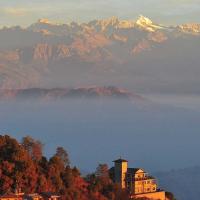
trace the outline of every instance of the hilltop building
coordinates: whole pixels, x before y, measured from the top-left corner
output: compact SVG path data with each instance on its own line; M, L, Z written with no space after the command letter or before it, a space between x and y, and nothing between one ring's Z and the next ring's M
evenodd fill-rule
M161 200L165 200L165 191L159 189L157 184L155 178L151 176L145 171L141 168L128 168L128 161L120 158L120 159L113 161L115 164L113 168L111 168L112 173L113 171L113 176L114 182L118 183L121 187L123 189L127 189L130 194L131 198L139 198L144 197L152 199Z

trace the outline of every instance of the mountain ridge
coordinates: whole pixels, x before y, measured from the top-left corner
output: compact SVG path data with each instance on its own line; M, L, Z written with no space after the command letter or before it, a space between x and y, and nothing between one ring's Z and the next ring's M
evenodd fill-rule
M199 82L193 78L199 73L197 65L198 60L200 29L198 24L194 25L166 26L155 23L151 20L141 15L137 20L121 20L116 17L100 20L94 20L87 23L79 24L75 22L68 24L60 24L51 22L46 19L42 19L26 28L22 28L18 26L9 28L0 29L0 89L35 88L64 87L67 85L121 85L126 88L136 87L141 88L157 87L159 85L164 86L174 84L177 80L174 74L179 72L176 76L180 76L181 82L187 80L189 84ZM190 70L187 67L192 61L194 70ZM189 75L190 79L186 78L186 71ZM170 72L168 76L163 73ZM194 75L190 72L197 71ZM186 70L180 70L183 68L187 68ZM173 90L175 86L170 86ZM158 82L156 85L154 81Z
M12 100L23 99L25 100L30 99L47 100L45 101L60 100L70 98L101 99L101 98L108 99L122 99L126 100L139 102L140 101L145 101L145 98L135 93L132 93L127 90L111 86L103 87L93 86L89 86L87 87L65 88L54 88L50 89L38 88L20 89L8 90L0 90L0 100Z
M162 29L169 30L173 30L186 31L183 29L188 29L190 33L192 32L196 33L199 32L200 23L195 23L193 22L184 24L172 25L163 25L158 23L154 23L151 19L141 14L138 18L134 19L121 19L116 16L108 17L110 18L101 19L97 19L86 22L79 23L74 21L72 21L68 23L53 22L46 18L42 18L38 19L38 21L26 27L15 26L7 27L6 26L0 29L1 30L6 30L10 29L14 30L16 29L27 30L31 30L37 32L37 28L42 30L42 25L44 25L44 29L48 27L52 27L50 28L56 27L60 27L68 29L70 28L76 30L82 28L89 28L94 29L96 25L97 26L101 26L100 30L104 32L107 27L112 26L117 29L142 28L147 31L152 32Z

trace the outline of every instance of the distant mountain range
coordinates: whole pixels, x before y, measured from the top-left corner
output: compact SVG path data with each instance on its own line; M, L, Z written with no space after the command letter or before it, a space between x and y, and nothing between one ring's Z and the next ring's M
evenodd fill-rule
M90 22L80 24L73 22L69 24L56 24L52 23L46 19L42 19L26 28L17 27L5 27L0 30L0 88L5 89L19 89L32 88L75 87L81 85L115 85L133 89L137 91L143 91L190 92L194 93L199 92L199 86L200 82L199 78L200 72L199 63L200 41L200 24L187 24L175 26L167 26L158 24L141 15L137 20L121 20L116 17L102 20L94 20Z
M129 91L122 89L114 87L102 87L93 86L89 87L69 88L63 88L43 89L39 88L21 89L16 89L0 90L0 100L29 100L29 99L42 101L43 100L47 101L62 100L71 98L88 99L120 99L132 101L136 102L140 102L145 101L145 100L146 99L139 95L131 93Z

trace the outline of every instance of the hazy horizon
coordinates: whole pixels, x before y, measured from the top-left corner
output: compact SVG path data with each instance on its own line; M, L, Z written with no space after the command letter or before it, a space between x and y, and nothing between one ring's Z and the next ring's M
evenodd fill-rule
M45 155L50 156L55 150L56 146L63 146L69 153L72 164L77 166L83 170L88 171L93 171L98 163L105 163L112 164L112 160L120 156L129 160L131 165L135 167L144 167L151 171L166 171L200 165L200 160L196 158L195 152L199 150L198 142L199 138L198 130L199 126L198 119L200 115L200 105L196 111L189 108L164 103L136 104L127 101L119 100L104 100L100 101L92 100L82 100L73 101L69 99L64 101L40 102L33 100L26 101L5 103L1 102L0 106L1 134L8 134L13 136L20 140L24 136L29 135L42 141L45 145Z

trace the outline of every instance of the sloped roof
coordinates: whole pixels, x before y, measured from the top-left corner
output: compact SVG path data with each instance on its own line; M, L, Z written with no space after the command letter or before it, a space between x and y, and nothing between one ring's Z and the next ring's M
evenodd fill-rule
M128 168L128 173L134 174L138 171L141 170L145 172L142 168Z

